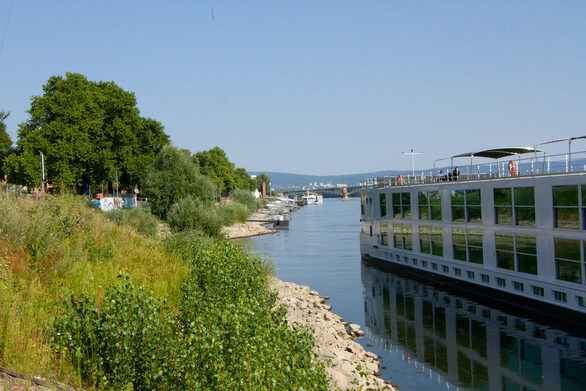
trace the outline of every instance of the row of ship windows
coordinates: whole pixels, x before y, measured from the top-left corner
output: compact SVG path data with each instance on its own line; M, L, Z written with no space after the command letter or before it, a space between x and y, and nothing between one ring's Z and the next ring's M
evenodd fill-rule
M415 266L421 265L422 268L434 271L439 271L438 264L434 262L403 256L403 261L406 265L411 263ZM441 272L448 275L452 274L457 277L462 277L462 269L458 267L450 267L446 265L441 265ZM568 299L566 292L551 290L551 297L555 300L560 302L567 303ZM532 295L540 297L545 297L545 290L542 286L530 285L530 291ZM525 283L517 281L511 280L511 285L514 291L521 292L526 292ZM507 288L507 280L499 277L494 277L494 284L501 288ZM586 307L586 298L576 295L575 298L577 307ZM480 273L480 282L487 284L491 284L491 278L488 274ZM476 272L465 269L465 274L467 279L476 281ZM398 262L401 262L401 256L398 254L385 254Z
M533 187L518 187L514 188L493 188L495 216L495 224L535 226L535 199ZM554 228L580 229L580 210L586 215L586 185L565 185L561 186L553 186ZM481 196L480 189L468 189L464 190L451 190L450 197L453 222L482 223ZM409 192L391 193L391 204L387 207L387 193L379 193L380 218L390 215L394 218L411 219L411 196ZM441 192L437 191L418 192L418 218L422 220L442 220ZM362 216L365 214L365 206L372 203L372 198L365 198L363 193L361 207ZM586 230L586 218L583 218L582 228Z
M538 275L538 267L537 244L535 236L495 232L496 259L498 268L534 275ZM560 238L554 238L554 259L556 266L556 276L558 280L581 284L586 283L586 242L579 240ZM484 264L483 247L483 232L479 230L451 229L453 258L457 260L480 264ZM412 226L408 224L389 224L385 222L380 222L380 243L385 246L389 246L389 229L391 229L392 247L406 250L413 251ZM440 257L444 256L443 234L442 227L419 226L419 252ZM372 236L372 225L369 232Z

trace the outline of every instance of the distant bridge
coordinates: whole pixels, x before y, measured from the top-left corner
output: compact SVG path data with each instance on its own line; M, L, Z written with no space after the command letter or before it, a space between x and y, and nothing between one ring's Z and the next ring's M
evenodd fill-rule
M310 192L319 194L326 198L336 198L341 197L343 188L337 187L328 188L316 189L309 190ZM275 190L280 192L289 197L300 197L305 194L306 194L308 190ZM352 186L347 186L348 195L351 197L358 197L360 194L361 185L354 185Z

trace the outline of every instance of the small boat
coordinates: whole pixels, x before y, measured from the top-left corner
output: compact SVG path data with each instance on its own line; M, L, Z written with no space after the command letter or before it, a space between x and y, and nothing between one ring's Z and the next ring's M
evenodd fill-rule
M309 191L302 197L305 205L323 204L323 196L315 193L310 193Z

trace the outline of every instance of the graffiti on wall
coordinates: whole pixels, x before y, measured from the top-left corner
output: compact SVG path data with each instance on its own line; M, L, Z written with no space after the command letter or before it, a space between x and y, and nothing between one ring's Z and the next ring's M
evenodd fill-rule
M97 200L92 200L96 208L105 211L118 210L124 208L133 208L137 206L137 201L135 197L130 198L128 197L107 197Z

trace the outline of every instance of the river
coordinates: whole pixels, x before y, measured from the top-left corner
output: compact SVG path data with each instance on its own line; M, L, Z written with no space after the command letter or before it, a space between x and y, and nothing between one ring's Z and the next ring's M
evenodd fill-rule
M477 303L465 297L454 295L416 281L378 269L361 262L359 247L359 233L361 228L359 200L326 199L323 205L306 206L291 215L290 229L249 239L254 250L275 261L277 278L309 286L324 296L329 296L333 311L351 323L358 323L365 332L365 337L357 340L364 347L380 356L382 378L398 386L401 391L471 390L502 391L571 391L586 390L586 339L579 338L564 331L545 326L533 319L519 318L496 307Z

